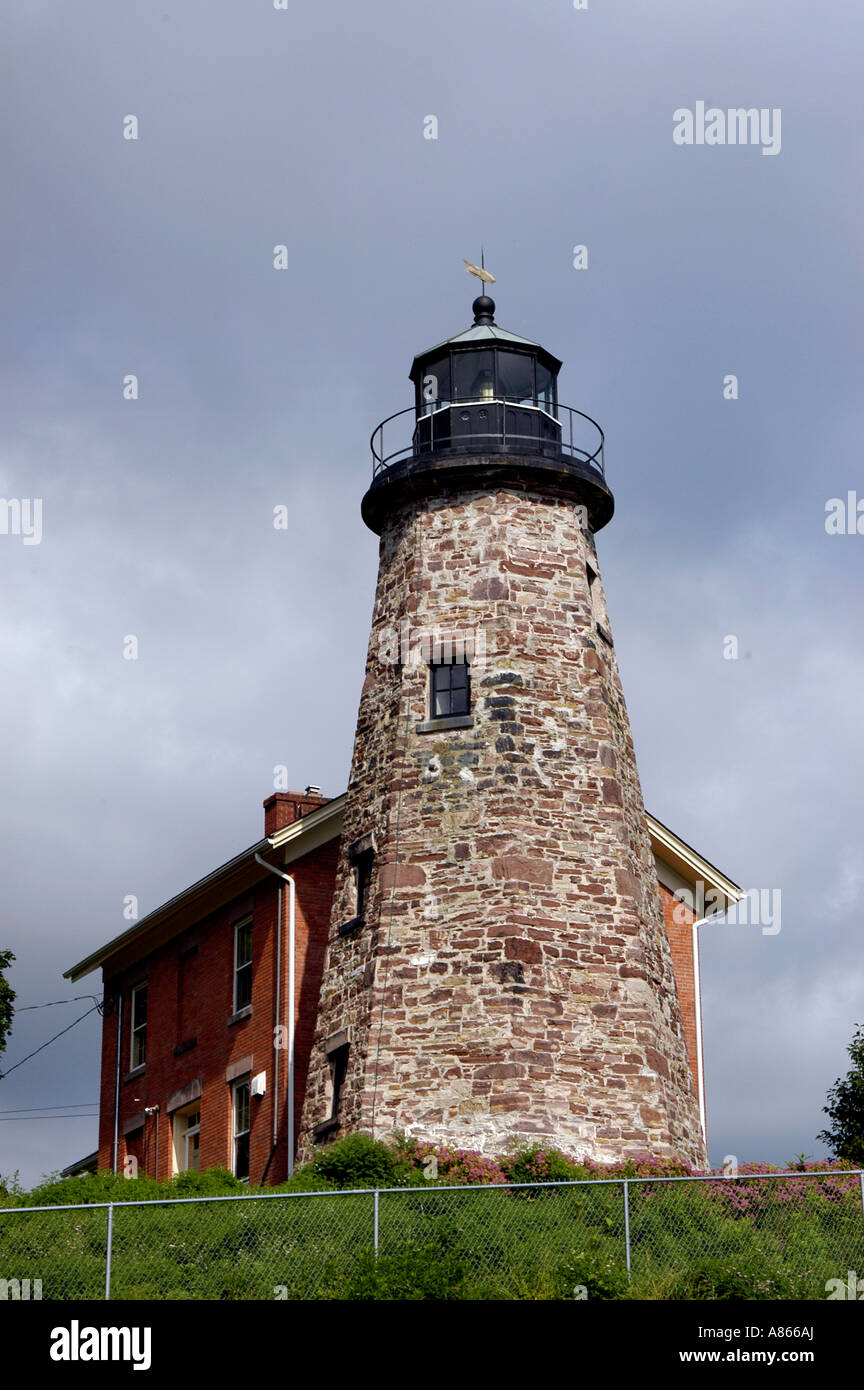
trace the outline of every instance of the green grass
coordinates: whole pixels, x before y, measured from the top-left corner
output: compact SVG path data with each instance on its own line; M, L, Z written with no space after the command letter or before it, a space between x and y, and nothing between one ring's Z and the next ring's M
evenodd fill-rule
M108 1211L95 1203L113 1201L112 1297L120 1299L296 1300L773 1299L826 1298L825 1281L864 1268L864 1220L857 1180L739 1178L734 1184L629 1182L630 1278L625 1263L623 1187L620 1182L583 1181L577 1186L519 1189L493 1178L477 1183L478 1162L470 1156L443 1157L437 1181L422 1176L428 1146L381 1145L361 1135L321 1153L285 1187L293 1196L252 1201L249 1188L221 1169L157 1184L147 1179L124 1181L109 1174L66 1180L50 1178L31 1193L9 1184L0 1205L13 1207L0 1217L0 1278L41 1279L44 1299L103 1299ZM372 1183L397 1189L378 1194L378 1253L374 1249L374 1199L371 1193L346 1190ZM533 1175L538 1156L530 1151L512 1159L515 1175ZM240 1200L178 1203L178 1197L236 1195ZM557 1173L574 1169L545 1154L541 1163ZM66 1210L34 1210L64 1200L86 1204ZM464 1184L449 1192L440 1189L462 1174Z

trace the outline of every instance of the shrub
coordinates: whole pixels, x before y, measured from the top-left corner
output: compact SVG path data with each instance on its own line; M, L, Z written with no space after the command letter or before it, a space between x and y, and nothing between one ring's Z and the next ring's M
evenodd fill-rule
M128 1180L109 1171L102 1171L94 1174L83 1174L65 1178L58 1173L46 1175L39 1184L23 1196L20 1205L31 1206L66 1205L83 1205L112 1202L155 1199L166 1194L164 1190L166 1185L144 1176Z
M19 1169L7 1177L0 1174L0 1207L7 1206L20 1205L25 1192L19 1181Z
M573 1181L585 1177L584 1169L575 1160L553 1148L537 1144L518 1150L514 1155L502 1157L501 1166L509 1183L519 1183Z
M167 1184L160 1184L162 1196L174 1195L184 1197L205 1196L238 1195L250 1192L250 1185L239 1180L229 1170L216 1167L201 1172L185 1171L178 1174ZM251 1190L267 1191L266 1187ZM166 1186L172 1190L165 1191Z
M355 1133L323 1148L317 1153L310 1166L315 1176L338 1188L371 1188L397 1185L399 1162L397 1154L393 1148L365 1133Z
M417 1184L417 1178L433 1183L437 1181L443 1185L469 1185L506 1184L508 1180L500 1158L486 1156L475 1150L465 1150L409 1138L398 1137L396 1151L401 1162L411 1175L410 1180L406 1172L403 1180Z
M178 1174L172 1178L158 1180L145 1176L128 1179L109 1171L64 1178L57 1174L49 1174L29 1192L18 1191L10 1195L7 1204L28 1206L85 1205L110 1202L153 1201L162 1199L241 1194L262 1190L240 1181L226 1169L214 1168L200 1173L189 1171Z

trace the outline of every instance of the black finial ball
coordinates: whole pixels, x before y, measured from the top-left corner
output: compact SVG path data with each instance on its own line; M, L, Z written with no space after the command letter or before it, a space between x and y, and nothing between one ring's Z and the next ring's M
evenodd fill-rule
M481 295L474 300L472 307L474 314L474 324L492 324L494 321L495 303L489 296Z

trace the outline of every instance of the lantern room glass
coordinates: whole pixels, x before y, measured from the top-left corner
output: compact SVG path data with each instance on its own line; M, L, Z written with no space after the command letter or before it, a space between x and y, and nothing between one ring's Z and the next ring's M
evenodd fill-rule
M449 405L451 397L450 364L449 355L444 355L440 359L436 359L426 365L418 386L418 414L425 415L443 406Z
M554 415L556 410L555 387L555 377L549 369L538 362L536 368L537 390L537 404L548 413Z
M452 367L453 399L457 401L475 401L481 399L493 399L495 394L493 353L487 350L454 353Z
M415 392L416 428L412 446L415 454L443 451L464 451L471 447L496 448L519 441L526 447L533 439L552 446L561 441L561 425L557 418L557 362L535 345L500 340L491 342L488 337L470 342L447 342L416 361L412 376Z
M535 405L534 369L535 363L534 357L525 354L498 349L497 354L497 376L498 396L510 402L528 405Z

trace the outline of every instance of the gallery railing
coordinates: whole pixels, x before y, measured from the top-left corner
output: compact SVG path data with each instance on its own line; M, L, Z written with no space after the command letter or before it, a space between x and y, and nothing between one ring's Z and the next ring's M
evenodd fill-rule
M391 415L377 426L370 441L373 458L373 478L398 462L444 451L451 453L506 452L511 449L576 460L605 477L604 432L592 418L571 407L558 405L554 413L534 404L496 397L453 401L433 401L425 404L421 412L411 407Z

